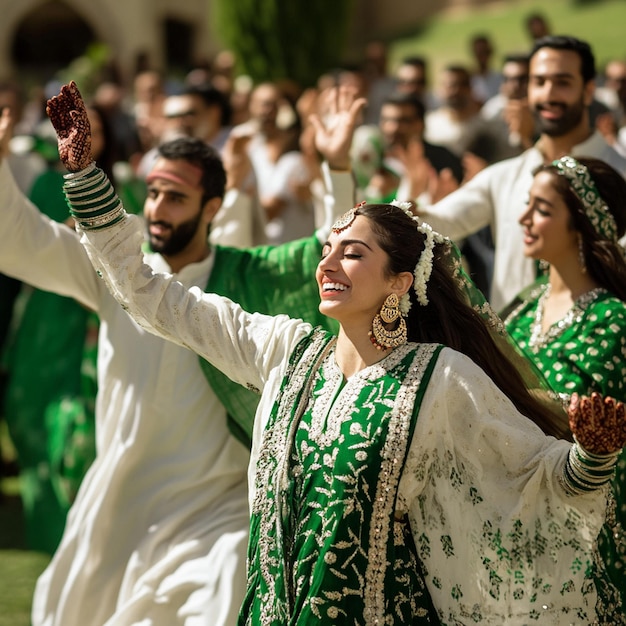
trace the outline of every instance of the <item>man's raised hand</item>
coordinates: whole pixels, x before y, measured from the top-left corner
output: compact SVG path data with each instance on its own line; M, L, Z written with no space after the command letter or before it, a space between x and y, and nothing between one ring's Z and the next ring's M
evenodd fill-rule
M359 121L361 113L367 102L365 98L357 97L354 89L344 87L334 87L324 91L320 96L318 103L319 108L317 113L310 115L309 120L315 129L315 146L322 156L333 169L350 169L350 152L354 130Z

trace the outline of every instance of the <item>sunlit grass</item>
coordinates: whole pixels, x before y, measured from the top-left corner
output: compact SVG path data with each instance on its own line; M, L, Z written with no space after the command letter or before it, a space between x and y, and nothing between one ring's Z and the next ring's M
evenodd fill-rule
M14 550L1 550L0 555L0 626L30 626L30 612L35 581L48 562L49 556L33 552Z
M405 55L420 54L428 59L432 68L431 76L432 82L442 67L450 63L468 64L471 60L469 43L472 36L483 32L490 36L494 45L494 67L498 68L503 55L514 52L528 52L531 43L524 27L525 18L529 13L537 11L543 14L551 26L553 34L573 35L590 43L593 48L599 70L611 58L626 58L626 40L624 28L626 21L626 2L622 0L601 0L582 2L571 0L553 0L540 2L536 0L508 0L471 10L458 8L432 20L420 33L417 28L412 35L408 30L407 35L392 44L390 59L393 68Z
M19 492L19 478L15 476L5 476L0 479L0 626L29 626L32 600L36 580L49 561L49 556L25 549L22 507ZM15 452L7 433L6 424L3 420L0 424L0 455L5 464L15 460Z

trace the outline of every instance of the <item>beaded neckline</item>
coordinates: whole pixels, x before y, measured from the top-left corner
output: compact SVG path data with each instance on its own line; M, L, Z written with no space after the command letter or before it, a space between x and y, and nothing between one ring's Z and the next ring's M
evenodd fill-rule
M576 299L573 304L564 317L550 326L544 334L542 330L545 300L549 297L551 290L551 285L547 284L538 299L534 322L531 327L531 334L528 344L532 351L536 354L540 349L545 347L575 323L581 321L581 316L587 307L602 294L607 293L607 290L601 287L595 288L583 294Z

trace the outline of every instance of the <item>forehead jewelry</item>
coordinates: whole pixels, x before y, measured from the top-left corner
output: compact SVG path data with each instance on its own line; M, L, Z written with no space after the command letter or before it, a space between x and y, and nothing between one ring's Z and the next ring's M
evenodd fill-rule
M609 211L608 207L602 198L595 184L587 167L569 155L551 163L558 173L566 178L570 186L582 203L587 217L599 235L612 241L617 241L617 228L614 217Z
M333 225L331 229L333 233L337 234L341 232L350 226L356 217L357 213L357 210L367 203L363 201L353 207L340 217Z

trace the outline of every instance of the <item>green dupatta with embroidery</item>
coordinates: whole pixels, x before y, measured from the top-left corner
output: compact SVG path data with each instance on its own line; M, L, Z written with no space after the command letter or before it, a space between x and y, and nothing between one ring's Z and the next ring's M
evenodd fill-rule
M257 467L256 494L252 512L248 589L239 624L273 626L320 623L375 624L440 624L425 585L406 515L396 507L397 489L423 397L441 346L405 344L380 361L345 381L334 359L334 336L317 329L294 351L267 426Z

